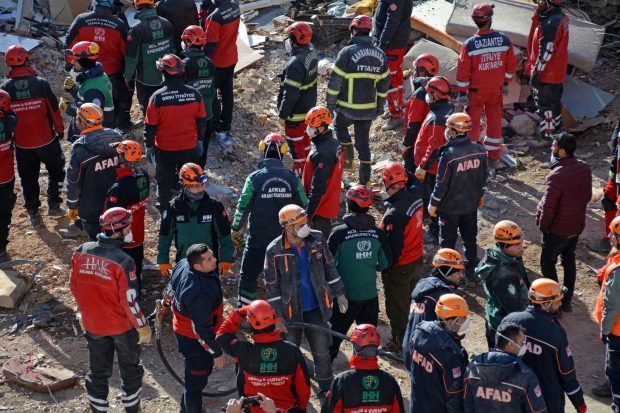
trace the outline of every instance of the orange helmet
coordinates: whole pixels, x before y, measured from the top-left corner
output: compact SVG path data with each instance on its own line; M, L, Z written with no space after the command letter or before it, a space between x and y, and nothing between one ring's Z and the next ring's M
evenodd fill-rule
M435 76L428 81L425 87L426 93L431 93L435 96L440 99L447 99L451 92L451 87L449 81L445 77L439 76Z
M326 126L330 125L332 121L332 117L330 111L324 106L315 106L309 110L305 118L305 121L308 126L316 128L320 126Z
M386 165L382 170L382 180L387 187L388 187L401 182L405 183L409 180L405 169L402 164L393 162Z
M350 31L354 28L358 30L372 30L373 25L372 20L371 18L365 15L358 15L353 18L349 26L349 31Z
M279 223L283 226L287 224L295 224L304 220L307 216L306 211L301 207L297 205L293 204L289 204L280 209L279 214Z
M77 110L77 118L80 119L88 125L92 126L96 126L102 124L103 120L104 114L103 110L97 105L93 103L83 103Z
M163 56L163 57L156 61L156 68L161 72L165 72L171 75L183 74L185 69L183 61L177 56L173 54L167 54Z
M564 296L567 287L560 286L558 282L548 278L540 278L534 281L533 281L529 289L529 298L532 303L539 304L550 302L556 302L561 301Z
M429 76L434 76L438 73L439 69L439 62L437 58L433 55L429 53L423 53L416 58L414 62L414 68L424 68Z
M149 6L154 6L155 2L155 0L134 0L133 3L134 3L134 7L137 9L141 6L145 6L151 5Z
M245 307L247 311L247 320L251 327L256 330L262 330L277 323L279 320L274 310L267 301L261 300L255 300Z
M11 98L8 92L4 91L5 90L0 89L0 113L6 113L10 111L10 108Z
M435 310L436 315L441 319L447 319L455 317L468 316L469 314L469 310L467 302L463 298L456 294L449 293L447 294L443 294L436 303Z
M5 53L5 61L8 67L12 67L19 66L23 65L26 61L28 57L28 53L25 48L18 44L9 46Z
M187 45L198 46L204 46L206 43L206 35L204 30L199 26L195 25L191 25L186 27L182 33L181 38Z
M120 207L114 207L105 211L99 220L100 227L104 230L109 231L115 231L126 227L132 223L132 216L130 211L124 208Z
M192 163L187 163L182 166L179 173L179 177L181 182L184 186L188 186L201 185L206 183L207 177L204 173L203 169L199 165Z
M460 134L465 134L471 130L473 126L472 127L472 122L471 118L467 113L454 113L449 116L446 122L446 127L454 130Z
M616 235L620 235L620 216L616 216L612 221L609 226L609 229Z
M139 162L141 159L143 154L142 149L139 143L135 141L131 140L123 140L116 148L117 153L123 154L124 160L128 162Z
M355 202L360 208L368 208L372 205L373 199L372 193L366 186L358 184L350 188L346 193L346 198L351 201Z
M263 139L259 143L259 150L264 153L271 145L275 145L279 150L280 154L283 155L287 153L289 148L287 143L284 137L279 134L275 133L270 133Z
M69 62L76 60L82 59L97 60L100 49L99 45L97 43L89 41L80 41L74 45L71 49L66 51L67 57Z
M502 220L495 225L493 233L494 238L496 242L501 243L512 245L521 243L522 239L522 230L515 222L508 220Z
M476 22L488 22L493 14L494 5L478 4L473 7L472 13L472 19Z
M310 43L313 34L311 26L305 22L299 21L292 24L285 29L285 33L291 38L299 45L305 45Z
M442 248L437 251L434 257L432 262L433 266L437 267L442 266L447 266L455 269L462 270L465 268L465 263L463 259L461 254L455 250L448 248Z
M354 330L351 335L350 342L360 347L373 346L379 347L381 345L381 341L380 336L378 330L374 325L370 324L362 324L357 326Z

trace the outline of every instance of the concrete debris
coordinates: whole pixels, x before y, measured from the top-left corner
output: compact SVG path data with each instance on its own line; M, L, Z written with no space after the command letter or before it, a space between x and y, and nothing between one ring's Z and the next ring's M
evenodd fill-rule
M15 271L9 270L0 270L0 307L7 308L15 308L15 307L32 287L32 282L29 277L22 275Z
M515 131L517 135L522 136L531 136L535 134L537 125L531 118L524 113L513 116L510 122L510 127Z
M418 55L425 53L432 53L439 61L440 70L439 74L447 78L452 84L456 84L456 73L458 61L458 53L449 48L428 40L426 39L419 39L410 49L404 57L403 68L408 69L413 67L413 62Z
M320 60L319 59L318 66L318 74L322 76L329 76L333 67L335 59L334 59L327 57Z

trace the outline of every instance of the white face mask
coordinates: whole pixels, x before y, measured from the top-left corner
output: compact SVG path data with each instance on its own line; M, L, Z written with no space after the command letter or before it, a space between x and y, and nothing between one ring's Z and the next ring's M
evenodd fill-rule
M69 73L70 76L74 82L77 82L77 78L80 73L74 70L76 69L72 68Z
M432 102L433 104L432 98L431 98L429 93L428 92L425 96L425 101L429 106Z
M316 128L309 126L307 126L306 130L306 134L311 138L313 138L317 136L318 134L318 132Z
M287 38L284 43L285 49L287 53L291 53L293 49L292 44L292 42L290 38Z
M133 242L133 234L130 230L130 232L124 236L123 241L124 243L129 244Z
M452 140L449 129L445 129L444 134L444 135L446 142L450 142Z
M310 227L306 224L303 225L303 226L296 231L298 237L301 238L306 238L310 233Z
M471 322L471 318L469 317L467 317L463 323L461 325L458 331L458 334L463 335L465 334L469 327Z
M524 342L522 346L519 349L518 354L517 352L517 357L523 357L527 352L527 348L525 344L527 344Z

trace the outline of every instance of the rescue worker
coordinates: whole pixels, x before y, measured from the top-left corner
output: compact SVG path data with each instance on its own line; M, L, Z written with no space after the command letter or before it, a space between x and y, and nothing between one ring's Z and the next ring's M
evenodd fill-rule
M214 99L213 106L213 128L216 133L216 142L220 150L225 153L232 149L233 141L230 133L232 121L234 102L233 86L235 66L238 60L237 42L238 30L240 23L240 11L238 3L232 0L203 0L200 13L201 23L205 30L207 39L205 50L206 55L212 60L216 68L216 87L219 99Z
M383 271L391 265L392 255L385 231L377 227L374 219L368 212L373 201L372 192L363 185L355 185L346 191L348 213L343 216L344 224L334 228L328 240L328 246L336 262L336 267L342 279L349 304L347 312L343 314L334 311L330 322L333 330L345 335L354 322L358 325L366 324L377 325L379 312L379 303L377 289L377 271ZM330 353L332 360L337 357L342 339L333 336Z
M17 198L14 189L15 180L14 165L14 155L15 131L17 123L17 118L11 109L11 98L8 92L0 89L0 263L6 262L12 259L6 250L13 209Z
M193 0L162 0L157 3L155 9L158 15L166 19L172 24L174 31L173 37L176 50L174 53L180 56L184 49L183 47L182 35L186 28L190 26L198 26L199 22L198 17L198 12L196 4Z
M95 413L108 411L108 380L112 376L114 357L116 352L122 384L122 402L125 412L139 412L144 369L140 362L140 346L149 343L151 338L151 330L137 300L137 280L134 261L122 251L122 247L130 242L132 217L130 211L116 206L104 212L99 221L102 232L97 235L97 240L85 243L78 247L72 257L70 280L70 289L76 301L79 321L85 334L89 356L89 371L86 376L85 384L91 412Z
M112 94L112 85L101 64L97 61L100 48L97 43L89 41L82 41L75 44L72 49L66 51L68 60L73 66L69 75L64 82L64 89L71 94L74 99L74 104L68 103L64 98L60 98L59 109L72 117L68 134L68 140L73 143L79 135L79 129L76 124L76 113L79 106L84 103L94 103L103 109L104 113L103 127L114 128L114 106Z
M64 127L62 117L58 108L58 101L47 81L37 75L36 71L29 66L28 53L21 45L12 45L6 50L5 61L10 70L5 81L1 84L0 88L9 93L11 100L11 110L20 118L14 130L15 138L15 156L24 198L24 206L33 225L39 225L41 221L39 210L40 205L39 196L40 188L39 183L40 168L43 163L48 171L47 203L49 216L63 216L66 212L60 206L62 199L60 193L65 177L65 157L59 142L64 133Z
M548 413L558 413L565 412L565 393L578 413L585 413L587 409L582 389L577 378L576 370L571 349L564 329L555 317L561 306L561 301L566 289L553 280L545 278L540 278L532 282L528 296L531 303L526 310L512 313L505 317L503 322L509 322L521 325L527 331L527 352L523 357L523 362L537 374Z
M406 368L410 370L411 355L409 352L410 341L417 325L423 321L433 321L437 319L435 308L437 302L442 295L451 293L455 293L464 275L465 262L460 254L455 250L447 248L442 248L434 255L432 263L433 269L430 275L421 279L416 285L411 295L411 304L409 310L409 316L406 330L402 345L404 359Z
M187 85L194 88L200 92L205 110L205 125L204 130L199 139L202 143L203 149L202 155L198 158L198 163L201 167L205 167L212 128L213 109L213 102L216 97L215 82L215 75L216 71L212 61L206 56L203 49L206 42L206 36L202 27L195 26L188 26L183 32L181 37L184 50L182 53L183 58L183 64L185 68L184 80Z
M132 140L124 140L115 148L120 157L116 171L116 181L108 191L104 206L104 211L113 207L122 207L132 212L132 241L128 244L123 246L123 251L135 260L136 271L139 300L141 296L142 267L144 256L145 215L146 207L149 197L149 180L148 173L143 169L141 161L143 154L140 144Z
M409 348L411 356L409 372L411 379L410 413L451 413L463 412L463 399L465 370L468 362L468 355L461 343L471 321L468 304L463 298L455 294L444 294L438 299L435 309L437 320L433 321L423 321L417 325L413 333Z
M511 41L505 34L491 29L494 4L476 4L472 10L472 19L478 28L476 34L468 39L462 44L457 68L457 77L456 90L459 94L456 101L456 105L460 111L466 111L471 116L472 128L469 134L469 140L480 141L480 128L482 112L484 112L486 121L486 135L482 142L492 164L499 160L503 152L502 146L503 142L502 126L503 96L507 96L509 92L509 85L515 73L517 64Z
M283 207L279 212L279 221L283 228L283 233L272 241L267 247L264 263L265 280L267 291L268 301L282 320L277 326L286 334L286 340L300 346L302 333L307 339L314 362L316 379L318 383L318 400L323 402L333 378L331 359L329 351L330 337L328 333L311 328L288 328L291 322L302 322L326 328L332 314L333 300L336 299L339 311L346 314L348 306L343 283L337 271L333 257L320 231L311 230L308 224L308 217L305 210L298 206L293 204Z
M566 74L568 62L569 20L560 7L561 0L537 0L528 40L527 55L528 57L524 74L530 77L530 85L540 120L539 125L539 135L550 141L553 135L563 131L563 126L561 113L562 103L563 84Z
M422 53L413 62L414 76L412 79L412 88L413 92L406 106L405 115L405 135L402 142L404 149L402 153L404 165L410 178L410 183L413 183L411 179L415 174L416 167L413 156L414 146L417 136L426 117L430 110L429 104L426 101L426 92L425 87L429 79L437 75L439 71L439 61L435 56L429 53Z
M138 102L145 117L150 96L162 87L162 76L156 62L166 55L175 52L174 28L168 20L158 15L154 9L155 0L132 0L137 11L135 15L136 22L132 25L127 36L124 77L127 84L133 84L134 80Z
M612 250L608 259L609 264L605 268L600 291L597 300L595 310L593 313L594 318L600 327L600 336L606 347L606 353L605 374L610 386L613 399L612 408L614 413L620 412L620 376L620 362L619 358L620 350L620 317L619 308L617 302L618 298L618 284L616 279L619 275L620 257L619 251L620 241L620 217L615 217L610 225L610 235ZM600 393L602 389L597 388Z
M176 248L176 259L177 263L186 256L188 248L193 244L204 243L210 247L219 263L219 272L222 276L230 271L233 255L230 234L230 226L227 213L222 203L209 197L205 190L207 177L198 165L191 163L187 163L180 168L179 177L183 189L181 193L171 201L163 213L159 232L157 261L162 276L168 276L172 267L169 257L169 252L173 240Z
M445 132L447 119L453 112L454 108L449 99L451 92L451 87L447 79L439 75L430 79L425 86L426 93L426 99L429 103L429 112L423 122L420 130L415 141L413 155L416 167L415 176L422 184L424 205L427 209L430 202L430 198L434 188L438 169L439 149L446 143ZM425 238L425 242L434 244L438 242L438 235L439 227L437 218L432 217Z
M85 231L91 241L95 241L99 230L99 216L103 210L107 192L114 183L116 178L116 168L118 164L118 155L114 145L122 141L122 137L117 131L102 127L104 114L102 109L94 103L84 103L77 109L76 120L76 125L80 132L78 139L72 144L67 172L67 197L68 217L74 223L67 228L58 230L62 238L70 238L76 236L81 230Z
M187 257L179 261L172 272L170 283L173 294L172 304L173 326L179 352L184 356L184 387L180 403L180 413L202 413L202 392L214 367L219 369L225 366L225 356L220 345L214 337L223 320L223 298L220 281L217 271L217 259L207 244L199 243L187 247Z
M206 115L200 92L194 88L185 84L183 78L185 68L181 59L175 55L166 55L156 62L158 70L164 74L165 81L162 88L158 89L151 97L148 104L145 121L145 134L146 158L148 162L155 165L158 194L158 208L162 211L167 208L172 198L172 191L177 175L177 171L185 164L189 162L197 162L204 151L202 140L206 124Z
M355 135L355 147L358 153L359 163L359 183L366 186L369 182L371 177L371 153L369 143L371 122L382 113L388 89L390 72L388 68L388 60L384 52L374 45L370 32L372 28L372 21L369 16L361 15L353 18L349 28L351 39L343 49L339 52L331 72L327 93L327 106L330 111L335 114L334 125L337 137L344 150L345 168L354 171L354 155L352 139L348 129L353 124Z
M542 391L537 376L521 359L527 352L527 344L526 331L518 324L503 322L499 326L495 335L495 346L489 352L474 356L467 368L465 379L464 404L464 413L537 413L546 412L545 402L542 396Z
M282 159L290 147L280 134L271 133L259 142L258 148L262 153L264 158L259 164L257 170L253 172L246 178L242 192L237 204L232 225L231 239L235 248L240 248L244 245L243 227L248 223L247 233L239 277L238 298L240 305L247 305L256 299L259 276L263 270L265 251L270 242L280 235L282 231L278 218L279 210L289 204L295 204L302 207L307 207L308 201L299 178L289 169L283 166Z
M385 299L386 311L392 331L392 348L398 352L401 348L407 324L407 317L411 294L420 277L423 259L423 207L422 200L417 192L409 191L406 186L408 178L404 167L398 163L390 163L382 171L382 179L385 191L389 197L385 200L387 209L379 226L386 232L393 258L390 267L382 272L381 277L385 292Z
M277 408L292 413L305 412L307 407L311 391L309 374L305 360L299 347L281 338L281 331L275 326L279 320L272 307L265 300L256 300L231 312L217 331L216 340L224 351L236 360L238 365L237 374L237 389L240 396L245 397L256 396L258 392L273 399ZM244 318L248 321L252 331L251 336L253 342L238 339L236 335ZM263 411L257 406L251 406L248 411L255 413Z
M485 252L485 256L475 269L476 276L481 280L486 297L485 312L485 318L486 336L489 349L493 348L495 344L495 332L504 317L510 313L523 310L528 304L527 293L530 283L526 273L522 257L524 252L522 229L514 222L507 220L502 220L495 225L493 235L496 244Z
M331 220L338 215L341 183L342 178L344 157L340 144L333 136L329 126L332 122L332 118L328 109L323 106L317 106L309 110L305 120L307 125L306 132L312 140L313 145L305 163L302 175L304 189L309 201L307 212L309 222L312 228L322 232L323 238L327 239L331 231Z
M472 128L472 119L465 113L454 113L448 117L446 123L445 138L447 142L439 151L439 163L435 185L429 201L428 212L431 217L439 217L439 243L441 248L455 248L459 232L463 242L464 253L467 261L466 270L466 279L474 281L474 269L478 262L477 251L477 236L478 222L477 211L483 204L483 197L488 176L487 156L482 145L467 138Z
M126 40L128 33L127 24L121 18L114 14L115 0L96 0L94 10L83 13L77 16L69 28L66 39L66 48L71 49L79 42L83 41L96 42L100 49L97 59L112 84L112 92L115 126L124 131L130 130L132 126L130 112L133 90L129 90L124 80L124 61L126 49ZM66 61L70 70L70 61Z
M349 370L340 373L334 377L324 411L331 413L341 413L353 411L391 412L395 413L404 412L404 406L401 391L398 383L393 376L379 368L377 358L378 348L382 343L377 329L374 325L362 324L357 326L351 335L351 341L353 348L353 353L349 360Z
M318 57L316 50L311 46L312 32L311 26L305 22L296 22L286 28L285 48L290 56L280 75L280 87L277 101L279 114L279 121L284 131L291 153L294 162L293 169L297 174L301 175L306 158L311 148L311 141L306 132L307 127L305 120L308 111L315 106L317 101Z
M374 24L373 36L377 46L386 53L388 60L388 67L390 71L390 86L387 97L390 120L380 129L384 131L395 130L403 125L403 106L404 82L402 64L411 32L410 19L412 12L412 2L403 0L380 0L377 6L373 20Z

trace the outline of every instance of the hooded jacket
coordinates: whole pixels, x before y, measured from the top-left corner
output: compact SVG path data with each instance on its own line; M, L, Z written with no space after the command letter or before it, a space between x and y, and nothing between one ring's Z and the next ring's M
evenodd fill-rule
M540 385L535 373L523 363L519 357L509 353L494 349L489 352L474 356L467 369L465 380L465 393L464 397L465 413L540 413L547 412Z

